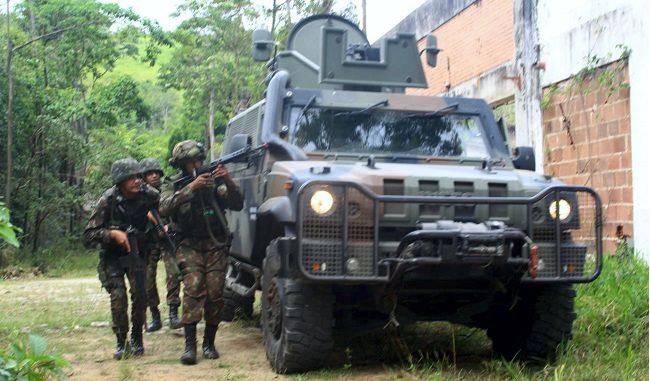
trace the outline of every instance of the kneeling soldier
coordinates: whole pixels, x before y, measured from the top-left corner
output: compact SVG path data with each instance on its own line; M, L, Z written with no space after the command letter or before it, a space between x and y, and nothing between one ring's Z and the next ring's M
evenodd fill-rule
M202 146L194 141L189 140L178 143L174 148L170 162L174 167L181 169L182 173L165 181L161 195L160 215L171 217L175 230L182 238L176 253L176 259L183 276L184 291L183 295L182 322L185 334L185 349L180 361L186 365L196 364L196 326L203 316L206 324L203 341L203 357L209 359L217 359L219 355L214 345L214 341L223 308L223 292L230 235L224 214L224 209L239 210L243 208L242 196L225 167L220 166L213 172L197 176L192 182L180 189L174 189L174 180L192 174L195 169L201 166L206 157Z
M133 270L130 256L138 254L136 248L132 248L127 233L128 228L144 233L150 225L148 215L150 210L159 208L159 192L147 186L142 187L140 165L136 160L129 158L115 161L110 169L114 186L105 191L99 200L84 231L84 239L87 243L101 244L100 261L98 268L99 277L103 287L109 292L112 318L112 327L117 339L117 348L113 357L119 360L126 356L126 339L129 323L127 314L128 304L124 276L128 277L131 302L131 320L132 324L130 354L137 356L144 354L142 331L145 320L145 301L142 296L145 290L137 290L136 283L137 274ZM145 242L143 234L139 233L133 242Z

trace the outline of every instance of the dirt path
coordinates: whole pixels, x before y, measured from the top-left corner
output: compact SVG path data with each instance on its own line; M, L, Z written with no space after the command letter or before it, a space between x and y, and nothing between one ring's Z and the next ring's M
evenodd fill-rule
M6 333L16 330L39 333L45 337L53 351L62 354L71 363L68 373L71 380L201 380L275 380L296 379L383 380L420 378L402 370L397 364L387 366L381 361L362 359L360 364L352 366L346 357L351 357L352 353L344 348L338 351L342 360L335 363L333 369L292 376L277 375L271 369L266 359L260 331L253 322L222 323L217 336L216 345L222 357L215 361L200 360L196 366L189 367L180 365L178 359L183 347L182 330L172 331L166 327L155 333L145 335L146 354L141 358L117 362L111 359L115 343L109 324L110 319L108 294L100 289L96 278L54 279L34 278L0 282L0 333ZM369 342L367 352L379 351L374 342ZM0 337L0 345L5 346L6 337ZM167 314L166 305L161 305L163 316ZM198 336L202 337L203 326L199 326Z

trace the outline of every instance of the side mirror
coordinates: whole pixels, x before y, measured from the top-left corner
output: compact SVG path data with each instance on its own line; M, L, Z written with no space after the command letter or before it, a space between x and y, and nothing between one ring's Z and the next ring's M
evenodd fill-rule
M236 134L230 139L227 145L223 150L221 157L243 149L247 147L252 145L252 139L250 135L244 134Z
M431 34L427 36L425 52L426 52L427 64L431 67L436 67L437 63L437 54L441 51L438 47L437 42L437 38Z
M263 61L265 62L271 59L275 45L275 43L271 34L268 30L258 29L253 32L252 36L253 40L252 45L252 56L255 61Z
M535 153L533 147L523 146L525 147L516 147L513 152L514 156L512 159L514 167L517 169L535 171Z

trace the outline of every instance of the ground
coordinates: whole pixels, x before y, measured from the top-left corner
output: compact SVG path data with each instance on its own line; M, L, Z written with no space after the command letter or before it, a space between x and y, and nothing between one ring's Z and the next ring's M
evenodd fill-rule
M296 376L278 376L271 370L266 359L260 331L255 322L222 323L217 336L216 345L221 354L221 358L215 361L200 360L197 366L189 367L180 365L178 359L183 347L182 330L170 330L167 326L161 331L145 335L145 357L118 362L111 359L115 342L109 326L109 302L107 293L100 289L97 279L93 277L67 279L49 279L37 278L7 281L0 283L0 309L14 313L0 315L0 327L20 329L24 332L38 332L46 338L52 350L63 355L70 363L69 376L71 380L184 380L207 379L234 380L330 379L355 380L391 380L397 377L409 379L413 378L400 369L372 358L377 354L374 342L367 342L365 346L356 346L352 354L350 348L338 348L339 355L334 355L331 362L339 370L324 370ZM351 368L352 356L359 357L353 360L364 364ZM482 350L489 358L489 349L483 346ZM164 305L163 314L167 312Z
M399 329L385 329L375 333L340 338L326 369L297 375L276 375L270 368L266 359L260 331L255 321L246 322L222 323L215 342L222 358L214 361L199 359L198 366L182 366L178 360L183 347L182 332L169 330L165 319L165 329L145 336L145 357L118 362L111 359L115 343L109 324L110 319L108 294L100 288L96 277L55 278L31 277L0 282L0 350L5 349L10 336L15 332L40 334L47 339L51 351L62 355L71 365L65 370L71 380L272 380L500 380L504 379L583 380L601 379L614 380L648 380L647 266L624 267L591 285L579 286L578 311L579 317L574 329L574 338L557 363L536 367L513 363L494 357L484 331L455 326L447 323L426 323ZM163 289L162 276L159 276L159 288ZM163 317L167 314L166 306L162 305ZM199 326L199 337L203 328Z

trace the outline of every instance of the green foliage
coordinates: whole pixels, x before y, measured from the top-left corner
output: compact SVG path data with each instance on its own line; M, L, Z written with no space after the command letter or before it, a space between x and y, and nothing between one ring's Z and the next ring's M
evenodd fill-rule
M137 82L132 78L128 76L123 76L117 78L108 84L99 86L93 90L88 103L89 112L91 116L91 122L100 126L112 127L118 123L118 119L130 120L140 123L149 119L151 111L140 95Z
M624 44L617 44L618 56L615 58L618 62L611 68L606 68L602 66L611 61L614 55L611 51L604 58L593 54L586 57L586 64L572 79L571 83L566 90L570 97L574 94L579 94L584 95L593 90L584 84L590 79L595 78L599 88L607 90L608 94L607 99L617 92L621 90L629 87L629 83L622 81L619 77L621 72L627 64L627 61L632 50Z
M259 15L249 0L223 1L201 2L187 1L179 7L178 13L188 16L171 36L176 43L169 62L162 66L160 74L160 82L167 88L174 88L183 92L184 100L182 118L178 127L194 131L207 126L210 94L214 92L215 106L215 126L225 126L229 118L233 116L242 97L249 99L259 99L262 93L262 80L264 76L264 67L254 62L250 54L251 32L245 28L246 23L250 23ZM223 127L217 130L217 134L224 132Z
M16 233L20 232L21 230L10 222L10 213L3 202L0 201L0 248L1 246L1 242L4 241L11 245L15 247L19 247L20 246L19 242L16 237Z
M10 343L6 352L0 352L0 381L11 381L16 380L35 381L48 380L52 378L65 378L65 374L62 370L69 365L63 358L56 356L47 353L47 343L45 339L37 335L29 335L27 342L14 335L15 338Z
M168 137L168 132L158 129L147 130L132 128L123 123L115 128L107 129L100 129L92 133L90 139L90 145L94 147L103 147L103 150L94 150L88 153L88 166L86 176L88 186L87 190L89 199L97 198L100 193L111 185L110 174L110 166L116 160L126 157L132 157L138 160L148 157L158 158L165 169L165 173L169 173L169 167L164 167L168 157L167 147Z
M139 84L131 78L119 77L109 82L98 83L99 79L112 69L120 57L140 55L140 59L151 63L155 62L156 46L166 46L171 43L157 25L141 18L132 11L94 0L35 0L18 3L11 15L12 20L10 34L13 46L17 47L38 36L51 34L16 52L13 58L14 88L14 177L12 193L12 223L22 228L24 233L21 237L23 251L16 259L21 260L27 251L36 252L43 246L77 231L82 223L86 196L85 189L94 187L86 178L89 152L103 149L89 144L93 131L124 124L139 127L150 119L151 109L139 92ZM5 91L0 91L0 119L4 118L7 102ZM0 123L0 136L6 136L6 123ZM0 87L7 89L6 76L0 76ZM0 29L0 39L6 40L6 28ZM6 173L3 168L0 172L0 179L4 184ZM4 43L1 49L3 61L7 54ZM6 156L5 146L0 145L0 155ZM119 24L124 27L116 32L113 27Z

